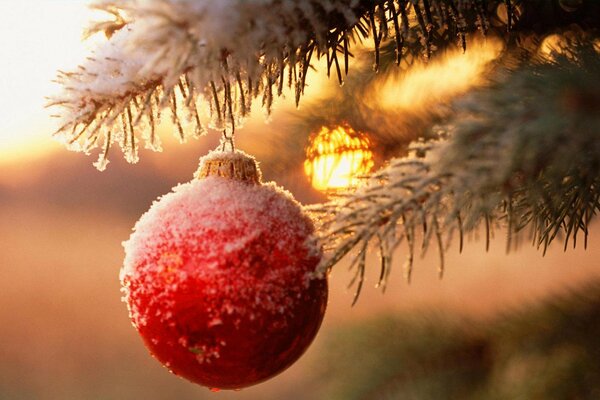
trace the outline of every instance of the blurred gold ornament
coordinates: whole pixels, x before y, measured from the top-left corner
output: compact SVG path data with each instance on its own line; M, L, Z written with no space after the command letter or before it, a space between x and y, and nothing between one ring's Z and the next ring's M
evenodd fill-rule
M374 165L373 153L370 149L370 143L366 135L356 131L347 125L341 125L333 128L322 127L319 132L311 134L310 143L306 151L306 159L304 165L305 174L309 177L314 188L321 191L338 190L358 185L360 177L370 172Z
M507 8L506 3L500 3L496 9L496 13L497 21L504 25L509 25L509 13ZM511 27L515 25L519 20L522 14L522 9L521 5L512 3L510 7L511 8L510 23Z
M568 39L564 35L560 34L551 34L544 37L540 45L539 51L542 56L547 58L551 60L554 59L553 53L560 54L564 54L564 49L568 44Z

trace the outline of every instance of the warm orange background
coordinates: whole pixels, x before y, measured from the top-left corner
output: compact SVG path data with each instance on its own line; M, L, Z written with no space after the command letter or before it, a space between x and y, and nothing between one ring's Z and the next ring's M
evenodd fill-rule
M561 245L554 245L545 257L525 243L519 253L504 255L503 232L499 232L487 255L481 241L471 240L461 256L454 247L448 253L445 279L437 280L435 253L418 262L410 287L402 279L400 253L385 296L373 287L378 261L371 260L372 269L362 299L351 309L352 292L345 289L350 277L343 262L331 275L331 300L322 331L304 358L280 376L262 385L235 393L213 393L172 376L148 355L128 320L126 308L120 301L118 274L123 256L121 242L127 238L135 221L157 196L166 192L177 183L190 179L200 156L218 143L215 133L183 146L167 140L164 154L141 153L141 163L131 166L120 160L116 150L107 171L100 173L92 167L93 158L65 151L51 140L52 124L43 106L43 96L54 90L50 82L56 69L74 66L86 50L80 39L81 27L90 15L81 1L40 1L0 2L0 236L0 399L9 399L255 399L311 399L318 390L313 370L325 351L321 345L334 326L382 314L419 310L452 310L486 318L501 310L526 306L535 300L599 276L600 229L594 224L588 249L562 251ZM304 202L323 200L309 186L300 163L296 170L282 171L267 156L286 144L281 133L295 111L283 106L267 126L257 117L238 133L238 145L262 159L265 178L277 180Z

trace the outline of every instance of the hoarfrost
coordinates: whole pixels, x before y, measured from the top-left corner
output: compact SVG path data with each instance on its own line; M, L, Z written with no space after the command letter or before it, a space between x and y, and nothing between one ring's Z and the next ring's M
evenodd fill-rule
M73 71L60 71L56 81L62 86L60 92L50 98L48 105L59 107L60 126L56 137L73 150L88 151L100 146L101 130L113 130L114 134L105 138L100 158L104 160L111 144L120 144L129 162L136 162L140 138L145 141L147 149L160 150L160 142L154 133L163 109L169 110L179 139L183 142L189 137L196 137L206 132L205 124L214 129L232 131L249 114L252 100L263 93L267 110L272 105L274 96L279 95L285 78L289 75L287 86L296 88L299 97L313 51L305 45L311 41L320 48L313 53L326 52L328 43L330 16L342 17L350 27L357 19L344 0L328 0L324 15L321 2L307 2L263 0L124 0L118 1L95 1L94 7L118 16L120 24L112 23L114 28L108 41L102 43ZM211 111L208 122L198 108L198 104ZM285 69L299 70L298 74L288 74ZM103 160L96 164L99 169L107 166ZM96 26L110 26L110 21ZM192 129L187 129L186 124L193 124Z

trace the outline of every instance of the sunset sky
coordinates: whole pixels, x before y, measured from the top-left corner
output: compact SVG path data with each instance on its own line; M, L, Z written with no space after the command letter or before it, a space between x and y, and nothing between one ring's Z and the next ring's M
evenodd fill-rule
M51 0L31 0L27 1L0 1L0 38L2 38L0 72L0 87L2 91L0 98L0 164L35 157L58 147L51 139L50 135L53 131L54 123L48 116L52 113L44 108L44 97L56 90L56 85L52 83L58 69L71 68L79 62L88 50L81 40L82 27L93 14L85 1Z

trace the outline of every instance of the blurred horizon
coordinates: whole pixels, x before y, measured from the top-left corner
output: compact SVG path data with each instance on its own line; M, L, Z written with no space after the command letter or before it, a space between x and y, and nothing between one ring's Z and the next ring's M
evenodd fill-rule
M596 246L600 229L594 223L587 252L580 248L563 252L559 244L552 245L546 257L525 243L518 252L504 255L503 231L497 231L489 253L485 253L483 241L470 240L460 256L455 245L448 251L446 274L442 280L437 280L437 255L431 254L416 263L412 283L407 285L402 276L403 253L398 254L385 295L373 287L379 271L375 253L369 258L367 284L356 306L350 307L353 291L346 288L351 278L345 261L336 266L330 278L330 301L322 329L313 345L299 362L281 375L256 387L237 392L212 393L171 375L149 356L128 319L125 304L120 302L118 275L123 255L121 242L127 238L134 223L156 197L169 191L172 186L190 178L197 165L198 154L212 147L208 137L192 145L173 147L164 153L143 157L139 165L131 166L116 158L107 171L100 173L91 166L90 157L68 152L52 153L0 176L0 275L0 399L21 399L135 398L160 399L175 396L180 399L219 397L225 399L294 399L317 398L321 388L313 369L327 353L322 343L342 327L386 315L448 315L467 316L483 323L505 313L524 309L542 299L573 289L590 280L600 278L595 260L600 256L600 246ZM292 191L304 202L319 200L299 171L298 176L272 173L263 162L264 173Z

